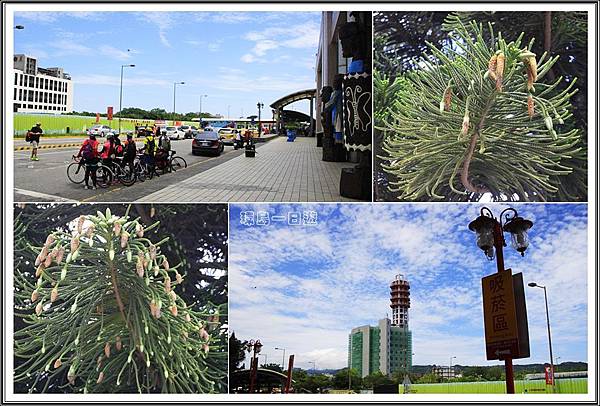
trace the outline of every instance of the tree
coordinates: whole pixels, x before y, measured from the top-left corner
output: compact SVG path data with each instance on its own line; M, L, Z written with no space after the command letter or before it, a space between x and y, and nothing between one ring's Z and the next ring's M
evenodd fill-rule
M263 364L259 367L282 373L287 373L287 371L284 372L282 369L281 365L276 363L271 363L267 364Z
M335 389L351 389L357 391L361 389L362 385L362 379L356 369L350 369L350 374L347 367L338 371L333 377L332 384ZM351 385L351 387L348 386Z
M495 200L515 200L538 201L575 198L563 183L566 175L583 172L574 159L586 155L578 129L564 127L572 117L570 97L577 92L573 88L574 80L562 91L554 92L562 78L544 84L540 82L559 58L546 55L537 56L530 51L533 41L523 44L523 34L509 43L489 25L486 30L474 21L464 25L457 16L449 16L445 27L456 48L442 50L430 45L431 58L421 61L422 69L408 73L402 77L394 103L376 116L389 118L378 124L384 133L382 169L394 177L387 187L402 200L478 200L487 192ZM484 32L492 39L488 43L484 39ZM375 89L387 86L376 82Z
M235 333L233 331L229 339L229 371L231 372L243 369L243 365L245 358L246 353L245 348L246 341L243 342L236 338Z
M437 383L441 382L441 378L439 375L432 373L428 373L423 375L418 379L416 383Z
M115 392L222 392L225 387L226 368L222 323L225 319L226 301L214 291L211 282L202 300L194 300L199 290L190 288L200 282L196 273L191 272L186 260L195 258L195 253L180 256L183 246L167 234L168 227L161 227L159 221L148 225L147 220L158 215L152 205L133 206L144 215L134 219L128 215L132 206L112 205L121 215L114 214L110 211L80 214L91 206L57 205L24 205L16 209L15 262L15 380L30 391ZM165 207L160 216L166 218L191 209ZM208 267L220 261L209 261L205 252L201 252ZM214 294L217 303L212 303L206 297ZM195 239L202 233L200 228L195 231Z
M394 381L388 377L384 375L380 370L376 372L371 374L363 378L363 388L368 389L372 389L376 386L385 385L394 383Z

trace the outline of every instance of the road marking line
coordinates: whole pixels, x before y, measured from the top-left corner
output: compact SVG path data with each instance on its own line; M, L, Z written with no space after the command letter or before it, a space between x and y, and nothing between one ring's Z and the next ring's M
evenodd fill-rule
M54 195L33 191L23 189L15 188L14 189L15 194L17 193L31 197L47 199L49 201L72 202L76 202L76 200L73 200Z

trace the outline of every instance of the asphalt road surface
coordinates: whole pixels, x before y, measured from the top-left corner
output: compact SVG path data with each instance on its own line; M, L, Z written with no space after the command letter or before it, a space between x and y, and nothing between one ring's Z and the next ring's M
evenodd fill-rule
M242 154L242 150L235 151L232 146L225 146L225 150L219 157L199 155L194 157L191 152L191 140L171 141L172 150L174 150L187 161L188 167L173 173L168 173L144 182L136 182L133 186L127 187L117 184L104 189L88 190L84 189L83 184L75 184L69 181L66 174L66 167L72 162L71 157L78 152L78 148L41 149L38 151L39 161L30 161L30 151L14 151L14 202L83 201L124 202L131 202L213 167ZM69 139L65 143L74 141ZM75 139L81 141L81 137ZM51 141L48 139L41 142ZM143 143L139 142L140 148Z

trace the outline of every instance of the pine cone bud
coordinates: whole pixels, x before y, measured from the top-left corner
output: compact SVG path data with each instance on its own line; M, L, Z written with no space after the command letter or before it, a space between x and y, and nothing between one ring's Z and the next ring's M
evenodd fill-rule
M448 86L445 91L444 96L444 109L445 111L449 111L451 106L452 96L452 88L449 86Z
M115 346L117 351L120 351L122 348L122 344L120 336L117 336L116 338L116 342Z
M80 243L79 236L73 236L70 243L70 247L72 252L76 252L78 250Z
M108 341L105 345L104 349L104 353L107 358L111 357L110 356L111 351L110 348L110 344Z
M31 301L32 303L38 300L39 296L39 292L37 290L37 289L33 291L31 297Z
M210 336L206 330L202 327L200 327L199 332L200 337L202 341L208 341L210 338Z
M175 275L177 283L180 284L182 283L183 279L181 275L177 272L176 271L176 275Z
M50 298L51 303L55 302L58 297L58 292L57 287L54 287L51 292L51 300Z
M141 224L137 223L136 224L135 228L137 236L141 238L142 237L144 232L143 227Z
M534 100L531 94L529 94L527 100L528 114L531 119L534 116L535 112L535 107Z
M35 308L35 312L38 317L42 312L43 310L43 304L41 300L36 306Z
M463 118L461 133L461 135L465 135L468 133L470 124L470 120L469 113L467 112L465 112L465 114Z
M35 275L36 277L40 277L40 276L42 273L44 269L44 264L40 264L36 270Z
M136 265L136 269L138 276L143 277L144 273L144 269L143 264L141 257L138 256L138 259Z
M189 313L186 313L185 317L185 321L187 322L191 322L191 315L190 317Z
M176 291L171 290L168 294L169 294L169 296L174 303L175 299L176 301L177 295L175 292Z
M129 233L125 230L122 230L120 240L121 248L125 248L127 245L129 237Z
M117 237L121 235L121 231L122 227L120 223L118 223L118 222L114 224L113 229L115 236L117 236Z
M163 260L162 265L164 269L168 271L170 268L169 262L168 261L165 256L165 258Z
M497 57L496 72L495 70L496 76L496 90L500 92L502 92L503 83L503 79L505 67L505 57L504 53L501 52Z
M61 263L64 255L65 251L64 247L60 247L57 252L56 257L56 263L59 264Z
M175 304L171 306L170 309L171 314L176 317L178 314L178 309L176 305Z
M202 344L202 351L204 351L204 353L208 353L209 351L209 345L205 343L206 344Z
M81 215L80 215L78 219L77 228L77 233L79 234L83 233L82 232L83 225L85 221L85 216Z
M489 74L488 75L490 79L495 81L496 79L496 73L497 61L498 55L494 54L490 59L488 63L488 70Z
M93 223L87 228L86 232L86 236L89 238L92 238L95 229L95 225Z
M53 366L55 369L59 368L62 364L61 360L60 359L56 359Z
M47 268L51 265L52 261L52 256L50 255L48 255L45 260L44 263L44 267Z
M104 373L102 370L99 374L98 378L96 383L98 384L102 383L102 382L104 378Z
M156 258L156 246L155 246L152 244L150 244L149 249L150 258L153 260Z
M166 292L169 293L171 290L171 280L169 276L167 275L164 281L164 287Z

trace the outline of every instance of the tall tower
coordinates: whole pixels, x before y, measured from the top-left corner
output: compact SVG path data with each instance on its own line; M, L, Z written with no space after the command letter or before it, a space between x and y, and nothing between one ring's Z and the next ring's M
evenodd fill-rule
M410 307L410 286L408 281L402 274L398 274L392 282L390 286L391 292L391 302L390 306L392 309L392 326L396 326L408 328L408 310Z

